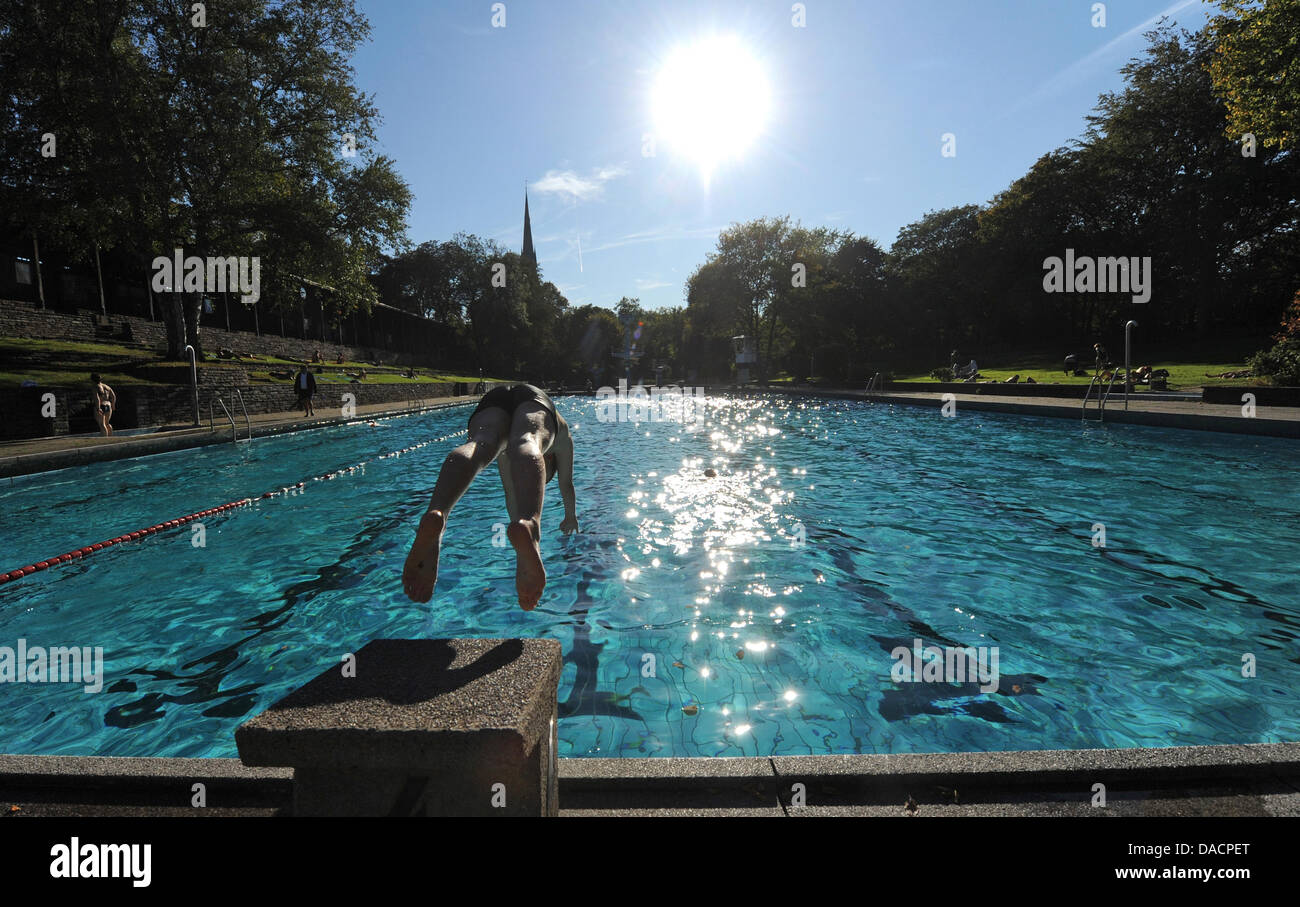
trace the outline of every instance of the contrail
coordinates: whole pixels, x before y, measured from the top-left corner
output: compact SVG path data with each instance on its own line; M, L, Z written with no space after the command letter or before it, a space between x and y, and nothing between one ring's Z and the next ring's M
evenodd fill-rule
M581 248L581 244L580 231L577 235L577 243L578 255L579 261L580 273L583 273L582 252Z

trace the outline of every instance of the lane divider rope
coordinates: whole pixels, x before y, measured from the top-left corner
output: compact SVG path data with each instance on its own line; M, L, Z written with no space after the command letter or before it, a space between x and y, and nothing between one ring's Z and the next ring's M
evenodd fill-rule
M375 458L301 481L291 486L283 486L277 490L264 492L261 496L244 498L173 519L94 544L86 546L12 570L0 573L0 585L22 579L35 573L63 564L87 557L125 542L138 541L148 536L178 528L199 519L224 513L253 504L257 501L290 494L305 487L307 481L322 481L357 472L370 462L394 458L436 443L441 443L466 434L465 429L382 455Z

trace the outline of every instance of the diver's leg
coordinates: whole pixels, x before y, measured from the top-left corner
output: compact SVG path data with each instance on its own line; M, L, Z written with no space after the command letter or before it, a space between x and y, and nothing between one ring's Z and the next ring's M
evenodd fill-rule
M509 415L503 410L491 406L478 412L470 422L468 441L447 454L432 494L429 508L421 521L403 569L403 586L408 597L415 601L426 602L430 599L436 582L441 539L450 511L463 495L479 472L498 456L508 435Z
M545 588L546 575L540 554L540 523L546 474L543 458L553 439L549 424L547 409L538 402L521 404L515 412L506 451L509 462L509 479L513 487L516 510L506 534L517 554L516 586L520 605L526 611L536 607Z

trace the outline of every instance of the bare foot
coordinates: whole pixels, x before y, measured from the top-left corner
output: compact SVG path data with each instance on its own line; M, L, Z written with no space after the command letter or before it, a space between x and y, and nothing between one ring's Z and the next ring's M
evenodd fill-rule
M530 523L523 520L518 520L511 523L507 531L507 535L516 552L517 558L516 584L520 607L527 611L533 610L539 602L546 583L546 573L541 559L539 545L533 534Z
M436 583L441 539L446 523L444 514L436 510L429 510L422 519L410 551L405 562L402 579L405 592L412 601L429 602Z

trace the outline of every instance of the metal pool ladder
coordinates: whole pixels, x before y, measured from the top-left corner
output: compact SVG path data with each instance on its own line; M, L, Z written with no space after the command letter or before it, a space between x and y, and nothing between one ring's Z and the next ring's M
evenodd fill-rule
M216 396L215 401L222 409L232 427L232 439L234 443L252 442L251 423L241 394L237 389L235 393L243 410L248 434L247 438L239 439L236 423L231 412L227 407L222 397ZM209 415L210 429L213 425L213 411L211 399L209 405Z
M239 438L236 431L235 438L235 442L238 443L241 441L251 443L252 439L251 423L245 403L240 390L236 389L235 394L240 404L244 417L248 433L248 437L243 439Z
M1082 408L1082 420L1087 422L1088 402L1094 385L1098 391L1098 422L1104 422L1104 409L1118 374L1118 369L1114 369L1103 395L1102 388L1102 379L1100 375L1094 376L1086 390ZM1126 373L1126 387L1128 378Z

